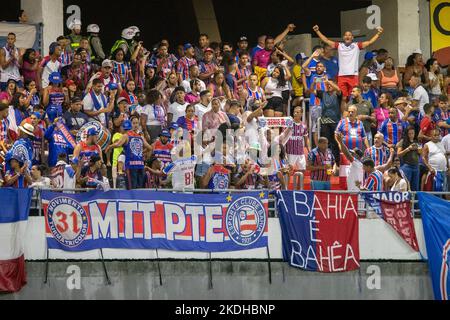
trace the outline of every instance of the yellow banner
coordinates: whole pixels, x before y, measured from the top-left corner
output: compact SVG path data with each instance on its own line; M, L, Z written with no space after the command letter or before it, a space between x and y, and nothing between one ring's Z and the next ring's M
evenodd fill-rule
M441 65L446 65L450 64L450 0L430 0L430 13L431 35L432 51L434 52L434 56L438 59Z

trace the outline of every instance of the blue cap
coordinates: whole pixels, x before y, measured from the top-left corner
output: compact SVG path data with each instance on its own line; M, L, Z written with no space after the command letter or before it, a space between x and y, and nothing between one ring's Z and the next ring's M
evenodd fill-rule
M372 60L375 56L376 58L376 54L370 51L366 53L364 57L365 60Z
M132 128L132 124L130 120L125 120L124 122L123 120L122 126L124 130L131 130Z
M302 52L300 53L299 53L295 56L295 60L297 61L301 59L303 59L303 60L307 58L307 56Z
M186 50L193 47L192 44L188 43L187 42L184 46L184 50Z
M48 80L49 80L50 83L59 84L62 82L62 78L60 73L58 72L52 72L49 76Z
M163 129L160 134L160 136L162 136L170 138L171 136L171 135L167 129Z
M33 112L33 116L34 115L39 119L41 119L42 116L41 113L37 112Z
M118 85L115 83L109 83L108 86L109 90L114 91L112 90L116 90L118 89Z
M46 111L47 115L48 118L51 123L58 117L58 109L52 105L50 105L47 109Z
M180 127L179 126L177 123L173 122L172 122L169 128L169 129L173 129L176 130Z
M89 128L87 131L87 136L91 136L98 135L98 133L96 129L94 128Z

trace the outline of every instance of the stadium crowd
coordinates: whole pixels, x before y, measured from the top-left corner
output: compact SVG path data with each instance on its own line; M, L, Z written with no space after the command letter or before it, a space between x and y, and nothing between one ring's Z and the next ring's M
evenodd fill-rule
M207 189L245 189L268 188L272 190L289 188L288 178L299 172L310 177L310 188L316 190L329 190L332 176L339 176L339 187L344 190L447 191L450 148L448 98L450 91L450 70L432 58L425 62L419 49L410 54L404 68L399 68L387 50L372 48L384 31L380 26L368 41L355 42L351 32L346 32L341 42L332 41L322 34L318 25L311 28L321 41L309 57L301 52L292 57L284 50L287 35L296 29L291 23L276 37L261 35L253 48L245 35L235 42L211 43L207 34L200 34L197 42L172 47L167 38L148 49L144 47L138 26L126 28L110 50L102 47L100 27L94 24L88 25L84 34L80 21L74 20L69 35L58 37L49 47L49 56L42 57L36 50L16 47L16 34L9 33L6 46L0 49L0 112L1 186L12 187L134 189L140 188ZM366 51L363 64L358 63L362 50Z

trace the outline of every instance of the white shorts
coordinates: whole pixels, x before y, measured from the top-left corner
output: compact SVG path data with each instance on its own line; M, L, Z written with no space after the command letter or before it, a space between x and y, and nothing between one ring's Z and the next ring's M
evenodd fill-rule
M302 171L306 170L306 159L305 155L292 155L288 154L288 163L293 166L293 169L297 171Z

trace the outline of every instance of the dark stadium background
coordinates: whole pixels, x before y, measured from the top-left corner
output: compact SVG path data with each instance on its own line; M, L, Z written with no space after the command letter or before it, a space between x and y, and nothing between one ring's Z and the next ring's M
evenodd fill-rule
M372 1L354 0L342 0L336 1L316 0L260 1L250 0L246 1L238 0L212 0L222 39L234 44L241 35L246 35L250 41L251 46L255 45L257 36L261 34L268 34L275 35L283 30L288 23L293 22L297 27L294 33L309 33L314 24L320 24L322 30L327 36L334 37L340 36L340 11L360 8L370 6ZM199 32L193 6L191 0L128 0L124 1L86 0L64 0L64 13L69 5L78 5L81 9L81 15L84 31L88 24L95 23L101 27L101 36L105 51L109 51L114 41L118 39L123 28L133 25L139 26L146 47L149 48L163 37L169 38L173 50L175 45L189 41L196 43ZM2 9L0 13L0 20L15 21L20 7L20 0L2 0ZM65 13L65 20L71 15ZM66 28L65 33L69 32Z

